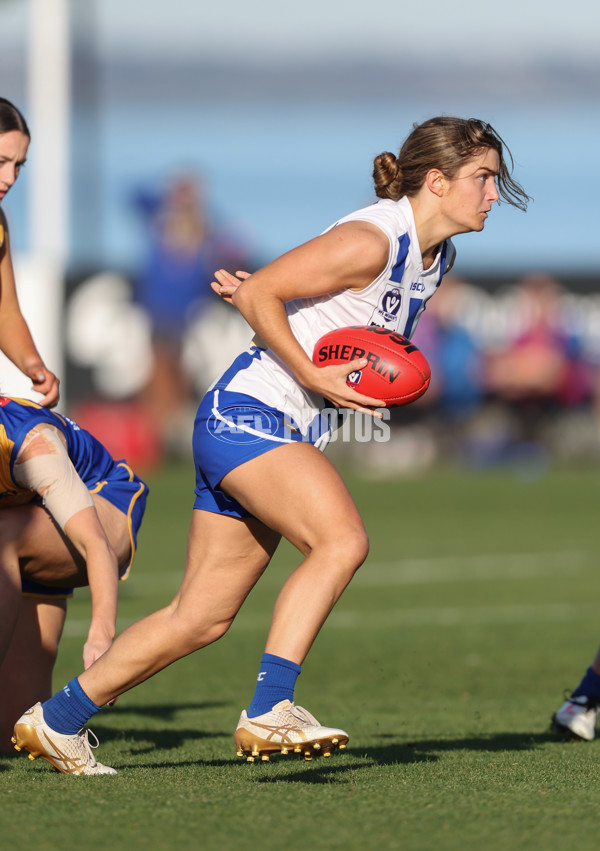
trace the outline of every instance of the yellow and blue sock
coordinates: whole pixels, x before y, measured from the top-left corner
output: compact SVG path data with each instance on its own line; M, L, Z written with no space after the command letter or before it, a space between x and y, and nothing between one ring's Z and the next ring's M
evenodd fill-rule
M262 657L254 695L247 711L248 718L253 718L268 712L278 703L283 700L288 699L293 702L296 681L301 671L301 667L290 660L271 654L265 653Z
M77 678L73 678L64 688L42 704L45 722L55 731L66 735L75 735L100 708L89 698L80 685Z

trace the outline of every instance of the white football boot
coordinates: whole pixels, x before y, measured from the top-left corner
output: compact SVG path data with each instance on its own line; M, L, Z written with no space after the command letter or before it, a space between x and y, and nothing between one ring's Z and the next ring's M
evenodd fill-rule
M47 761L57 770L62 773L77 775L116 775L117 770L97 762L91 749L98 746L98 741L92 732L85 728L73 735L67 735L56 732L44 722L42 704L38 702L21 716L15 724L12 740L16 751L26 749L29 753L29 759L33 760L40 756ZM88 738L90 733L97 740L93 746Z
M316 753L328 758L334 748L345 749L349 736L344 730L322 726L308 711L286 699L276 704L270 712L248 719L247 712L243 709L234 737L238 756L245 757L249 763L259 756L264 761L269 761L270 753L303 753L305 760L311 760Z
M552 716L552 727L555 732L566 733L583 740L592 741L595 737L595 730L599 709L599 704L591 698L582 695L569 698L557 712Z

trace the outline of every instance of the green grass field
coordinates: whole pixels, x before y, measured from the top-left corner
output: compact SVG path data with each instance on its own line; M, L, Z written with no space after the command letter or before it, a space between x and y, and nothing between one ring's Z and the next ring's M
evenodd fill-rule
M509 472L478 474L438 472L416 480L377 482L348 478L371 535L371 555L325 626L305 664L295 695L324 723L345 727L352 737L347 751L308 763L297 757L276 757L269 763L247 764L235 757L232 736L240 711L250 700L274 596L296 559L292 548L283 545L224 640L172 666L95 717L91 726L101 740L100 760L119 768L118 777L79 779L54 773L45 762L0 756L0 842L5 849L112 848L237 848L532 849L595 848L600 792L600 743L564 743L549 733L549 717L562 701L563 690L575 686L600 642L598 547L597 472L554 472L528 482ZM155 474L136 565L122 592L121 627L169 601L181 575L191 503L192 465ZM88 609L86 592L79 592L71 606L56 673L57 688L78 671Z

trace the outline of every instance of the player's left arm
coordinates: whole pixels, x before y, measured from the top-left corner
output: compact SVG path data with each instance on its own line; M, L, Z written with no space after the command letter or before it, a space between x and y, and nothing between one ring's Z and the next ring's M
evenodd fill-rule
M83 656L86 669L109 648L115 635L118 591L118 562L99 518L91 495L75 469L58 430L49 425L35 428L24 441L13 468L14 479L21 485L43 496L45 507L86 562L88 579L91 595L91 621Z
M34 390L42 394L41 404L50 407L56 406L59 398L59 380L46 366L34 343L31 333L19 305L10 250L10 238L4 217L0 209L0 221L5 231L5 241L0 251L0 349L21 371L31 379Z

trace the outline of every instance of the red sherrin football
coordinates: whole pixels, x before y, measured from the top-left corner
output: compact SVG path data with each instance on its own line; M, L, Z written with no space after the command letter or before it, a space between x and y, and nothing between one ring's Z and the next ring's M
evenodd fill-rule
M430 384L431 370L426 358L413 342L398 333L376 326L350 326L328 332L317 341L313 354L313 362L319 366L339 364L366 357L369 363L363 369L349 374L347 384L364 395L383 400L388 407L408 404L424 394Z

